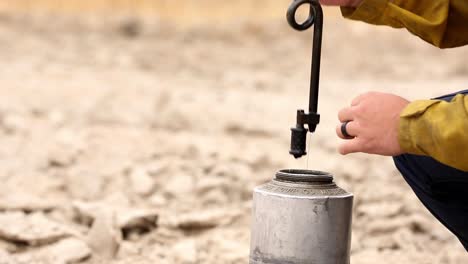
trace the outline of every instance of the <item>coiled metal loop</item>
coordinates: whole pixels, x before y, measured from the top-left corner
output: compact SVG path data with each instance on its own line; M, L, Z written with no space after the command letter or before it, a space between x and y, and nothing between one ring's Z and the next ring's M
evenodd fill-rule
M321 7L318 0L294 0L289 7L287 13L287 20L290 26L299 31L303 31L308 29L314 24L317 17L321 15ZM308 18L304 22L300 23L297 22L296 17L297 10L304 4L310 5L310 8Z

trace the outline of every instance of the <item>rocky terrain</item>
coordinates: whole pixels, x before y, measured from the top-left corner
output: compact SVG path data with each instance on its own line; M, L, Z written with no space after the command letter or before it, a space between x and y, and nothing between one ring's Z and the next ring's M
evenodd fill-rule
M337 111L348 104L353 97L368 90L393 92L411 99L422 99L467 88L468 78L467 48L441 50L431 47L403 30L374 27L336 17L326 20L324 35L321 92L319 104L322 122L311 139L309 157L294 161L288 154L289 128L294 123L295 110L307 104L310 45L310 33L295 32L280 19L256 23L243 21L217 25L199 25L183 28L166 21L154 19L41 16L0 15L0 263L182 263L248 263L251 194L254 187L268 180L281 168L310 168L332 172L338 184L355 194L352 251L352 263L440 263L453 264L468 263L468 256L455 237L431 216L414 195L388 158L358 154L341 157L336 150L339 142L334 133Z

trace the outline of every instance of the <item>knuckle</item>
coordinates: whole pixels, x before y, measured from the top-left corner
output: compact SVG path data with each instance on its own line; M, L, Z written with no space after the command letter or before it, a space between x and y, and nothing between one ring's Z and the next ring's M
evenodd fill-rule
M360 97L361 100L360 101L361 103L366 101L369 98L375 97L378 93L378 92L373 91L370 91L363 93Z
M344 147L342 146L344 145L340 146L338 150L341 155L345 155L346 153Z
M347 128L348 128L349 131L353 131L354 133L358 133L358 132L360 129L359 123L356 121L351 122L349 123Z
M343 108L345 109L341 109L338 114L338 119L343 122L344 120L345 122L346 113L347 109Z
M338 119L341 119L342 115L342 113L343 109L339 110L337 115Z
M342 137L341 132L341 128L338 124L338 126L336 126L335 131L336 135L341 138Z
M361 96L359 96L355 98L351 101L351 105L353 106L358 105L361 99Z
M376 95L380 93L379 92L373 91L369 91L365 93L366 98L367 97L371 97Z
M366 106L363 104L358 104L360 105L353 106L351 112L352 110L353 115L358 116L360 116L365 110Z

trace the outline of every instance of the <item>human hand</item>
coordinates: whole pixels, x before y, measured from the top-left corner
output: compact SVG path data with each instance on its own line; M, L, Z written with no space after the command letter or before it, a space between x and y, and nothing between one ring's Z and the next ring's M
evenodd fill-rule
M376 92L368 92L357 97L352 101L351 106L343 109L339 112L338 117L341 123L350 121L346 126L346 131L353 138L348 138L343 135L341 131L341 125L337 125L336 132L339 137L346 140L339 147L339 152L344 155L351 153L360 152L389 156L394 156L402 154L398 139L400 116L401 111L409 104L409 101L396 95Z
M351 7L356 7L363 1L361 0L320 0L320 3L324 5L342 6Z

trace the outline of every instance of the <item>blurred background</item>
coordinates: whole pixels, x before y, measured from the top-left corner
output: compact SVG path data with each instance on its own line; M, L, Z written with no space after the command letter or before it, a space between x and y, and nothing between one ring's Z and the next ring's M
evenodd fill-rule
M312 31L296 32L287 25L284 16L290 1L138 0L24 0L0 2L0 191L0 263L182 263L248 263L251 194L254 187L271 179L280 168L310 168L332 172L338 185L355 194L352 251L352 263L465 263L468 259L464 250L453 235L432 217L416 198L388 158L357 154L342 157L336 151L339 142L334 133L337 112L359 94L371 90L392 92L413 100L427 98L467 88L468 79L467 48L440 50L429 45L406 31L368 25L343 19L338 8L326 8L319 107L323 120L310 140L309 158L295 160L288 154L290 126L294 125L296 109L307 106Z

